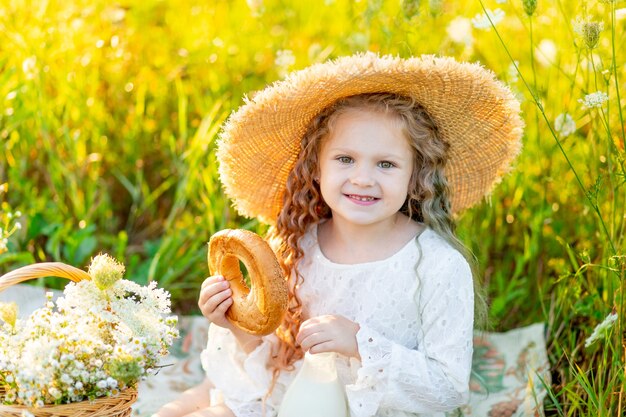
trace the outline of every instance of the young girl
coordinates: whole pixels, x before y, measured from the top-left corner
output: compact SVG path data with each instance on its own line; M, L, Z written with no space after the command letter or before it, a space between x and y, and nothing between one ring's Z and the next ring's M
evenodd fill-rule
M352 416L442 416L468 402L474 313L484 311L466 251L454 234L453 213L470 206L488 193L519 151L522 127L518 104L509 90L479 65L463 64L448 58L427 57L404 59L363 54L309 67L259 93L230 118L224 129L218 151L223 186L243 215L254 216L272 225L269 238L290 281L290 308L278 332L262 338L244 333L229 323L224 314L233 302L228 282L221 276L208 277L202 285L198 306L211 322L208 345L202 357L207 376L205 383L188 391L178 400L163 407L156 416L276 416L285 392L300 366L303 353L337 352L336 365Z

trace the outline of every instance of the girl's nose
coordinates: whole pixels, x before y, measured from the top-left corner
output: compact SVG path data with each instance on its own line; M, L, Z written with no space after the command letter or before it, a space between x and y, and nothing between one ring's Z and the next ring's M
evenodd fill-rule
M358 186L365 187L374 185L374 181L373 177L371 173L367 168L363 167L357 167L354 171L350 179L351 183Z

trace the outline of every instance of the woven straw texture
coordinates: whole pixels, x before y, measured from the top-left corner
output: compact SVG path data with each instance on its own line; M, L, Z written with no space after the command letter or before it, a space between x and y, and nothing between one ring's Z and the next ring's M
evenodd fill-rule
M523 128L519 103L507 86L497 80L492 72L477 64L463 63L447 57L424 56L405 59L366 53L317 64L289 75L285 80L274 83L257 94L229 117L222 130L217 151L220 175L226 194L232 199L236 209L244 216L255 217L268 224L274 224L281 207L287 177L293 166L299 152L300 140L311 121L319 112L341 98L364 93L388 92L414 97L429 113L437 125L442 139L450 144L449 161L446 167L446 175L450 186L452 210L458 212L476 203L487 194L510 168L513 161L520 151Z
M137 400L137 391L133 388L128 388L115 397L105 397L94 400L60 405L47 405L43 407L36 408L14 405L0 405L0 417L21 417L23 411L27 410L36 417L130 417L132 412L131 406ZM74 267L61 263L40 263L19 268L0 277L0 292L13 285L32 279L43 277L54 276L68 279L75 282L79 282L83 280L89 280L90 276L86 272ZM4 395L4 390L0 387L0 404Z
M27 410L36 417L129 417L132 413L132 404L137 400L137 391L133 388L128 388L115 397L107 397L99 398L93 401L85 401L74 403L59 405L49 405L37 408L30 408L23 406L14 406L0 405L0 416L5 417L22 417L22 411ZM0 397L2 397L2 392L0 389Z

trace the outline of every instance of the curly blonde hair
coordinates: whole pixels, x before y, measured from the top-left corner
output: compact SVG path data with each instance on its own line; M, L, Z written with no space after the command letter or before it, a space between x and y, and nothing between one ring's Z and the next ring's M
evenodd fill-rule
M271 364L274 369L274 381L281 370L293 369L293 363L302 357L303 353L294 342L302 319L302 304L295 289L305 280L298 271L298 262L305 256L299 243L309 226L331 216L330 210L324 201L318 183L313 179L319 176L319 153L324 142L330 135L339 117L349 111L360 110L392 116L399 121L414 153L413 171L406 201L400 211L416 221L421 222L439 234L464 255L475 272L474 259L455 235L455 225L450 206L448 185L444 172L449 146L439 138L436 125L424 108L412 98L389 93L372 93L347 97L339 100L318 114L312 121L301 140L299 157L288 177L282 207L275 226L269 231L269 238L289 279L289 307L285 318L277 333L279 345ZM485 310L484 300L475 278L475 301L477 317L482 317Z

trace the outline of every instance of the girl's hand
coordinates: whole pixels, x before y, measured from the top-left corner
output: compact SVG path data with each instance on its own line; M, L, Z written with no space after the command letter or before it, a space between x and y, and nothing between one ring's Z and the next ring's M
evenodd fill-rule
M225 316L226 311L233 304L232 293L229 282L222 276L217 275L206 278L202 284L198 302L198 305L203 315L211 322L218 326L232 330L232 325Z
M325 315L308 319L301 324L296 340L303 350L311 353L336 352L349 357L354 357L360 360L356 338L356 334L361 327L357 324L340 315Z
M226 318L225 314L228 309L233 303L232 293L229 282L222 276L217 275L206 278L202 284L198 302L198 305L204 316L212 323L216 325L230 330L234 335L244 352L249 353L255 349L260 344L262 340L260 336L248 334L237 328Z

